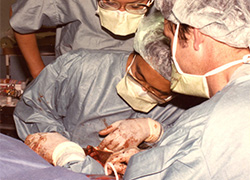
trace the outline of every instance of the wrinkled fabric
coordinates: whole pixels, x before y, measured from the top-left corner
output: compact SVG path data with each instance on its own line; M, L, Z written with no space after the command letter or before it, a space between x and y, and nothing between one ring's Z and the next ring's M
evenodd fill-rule
M83 174L75 173L64 168L60 167L54 167L33 151L21 141L8 136L4 135L0 133L0 174L0 179L5 180L35 180L54 179L69 180L67 179L82 180L88 180L89 178ZM92 166L93 162L87 164L93 168L96 166ZM99 172L104 172L100 167ZM88 172L91 172L88 167ZM98 165L96 168L98 169ZM83 166L84 169L87 165L85 167Z
M49 0L18 0L12 7L13 14L10 20L10 24L14 30L20 33L31 33L39 29L42 25L47 26L57 26L55 51L57 56L58 56L73 49L74 50L81 48L94 49L117 50L122 50L131 52L133 49L133 35L124 37L116 36L109 32L104 30L101 26L99 17L96 15L97 5L97 0ZM155 8L151 8L152 12Z
M143 18L139 26L136 35L135 33L134 43L134 47L135 51L139 53L148 64L166 79L170 81L171 79L171 58L170 41L164 34L164 18L161 13L161 12L158 11L148 16Z
M148 117L158 121L166 128L177 119L184 110L184 108L178 106L178 97L168 104L162 105L156 107L148 113L136 112L116 93L116 86L123 77L125 73L126 65L129 53L125 52L110 51L78 50L61 56L54 62L46 66L46 67L33 82L30 83L16 107L14 113L14 118L19 137L24 140L28 134L32 134L38 132L47 132L56 131L72 141L76 142L82 147L89 145L96 147L104 139L98 135L99 131L119 120L131 118L139 118ZM181 98L181 103L184 101Z
M222 42L227 44L233 47L243 48L250 47L250 0L156 0L155 4L157 9L159 9L167 20L174 22L175 24L179 23L186 24L199 29L203 33L210 36L215 39Z
M239 67L233 76L237 77L237 73L243 76L231 80L224 88L210 99L197 106L190 109L183 113L173 126L166 130L158 147L134 155L130 160L125 174L124 179L162 179L181 180L179 179L192 180L210 179L217 180L234 179L241 180L250 179L250 98L250 64L246 64ZM245 70L245 75L241 72Z

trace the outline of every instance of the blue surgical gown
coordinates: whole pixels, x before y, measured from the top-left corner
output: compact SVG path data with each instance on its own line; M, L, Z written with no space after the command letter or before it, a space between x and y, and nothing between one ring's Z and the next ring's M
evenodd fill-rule
M43 26L58 26L56 34L56 47L55 45L56 55L58 56L67 52L81 48L88 49L122 50L130 52L133 50L133 34L125 37L116 36L103 28L100 24L100 19L96 13L97 7L97 0L18 0L12 7L13 14L10 20L11 27L16 31L20 33L31 33L39 29ZM151 11L152 12L156 9L152 6Z
M146 179L150 180L154 179L187 180L245 180L250 179L250 64L244 64L235 72L230 81L221 91L217 93L210 99L197 106L190 109L183 113L173 126L166 130L159 147L154 148L134 155L130 160L125 174L124 179Z
M14 118L18 134L23 141L28 135L38 132L46 132L57 131L69 139L80 144L83 148L88 145L97 146L103 138L98 135L98 132L118 120L130 118L149 117L160 122L166 128L176 120L185 110L174 104L174 100L165 105L157 106L148 113L144 113L135 111L116 93L116 86L125 74L126 65L129 54L128 52L109 51L99 50L78 50L61 55L55 62L48 65L30 85L26 89L21 99L16 106L14 113Z

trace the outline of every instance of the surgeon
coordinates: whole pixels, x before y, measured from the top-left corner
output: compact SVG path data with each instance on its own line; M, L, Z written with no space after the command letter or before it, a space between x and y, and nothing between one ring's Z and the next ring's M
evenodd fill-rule
M48 149L47 153L39 150L41 155L48 156L49 162L57 162L51 158L55 148L62 142L65 142L61 149L67 149L71 144L78 154L79 147L86 147L89 145L112 151L116 151L133 146L136 147L145 141L148 146L153 146L160 138L166 128L174 122L185 110L174 103L177 98L174 98L171 102L173 95L170 90L170 78L171 72L169 41L163 34L163 16L158 13L145 19L144 27L142 31L138 31L135 41L135 45L136 51L142 54L113 51L77 50L61 56L54 62L48 65L34 81L29 85L15 108L14 119L19 137L24 141L29 134L29 139L28 144L34 144L41 139L46 141L50 141L49 145L34 145L35 148ZM81 159L85 157L80 155ZM54 141L55 138L59 140Z
M45 66L41 58L34 33L42 27L56 27L56 38L55 53L57 57L67 52L81 48L85 49L104 50L121 50L129 52L133 51L133 38L139 23L144 16L154 11L153 2L155 0L79 0L75 1L69 0L17 0L15 4L12 4L10 24L13 29L18 44L26 61L32 77L35 78Z
M133 155L131 148L114 155L109 161L114 164L118 172L124 172L126 167L123 162L129 162L125 174L124 179L167 179L175 180L184 179L196 180L205 179L250 179L250 90L250 10L249 1L243 0L223 0L219 1L215 0L179 0L175 1L169 0L157 0L156 5L165 17L164 34L171 39L172 55L173 61L172 63L173 69L171 77L171 89L176 92L210 98L207 101L184 112L172 126L165 130L163 135L157 147L136 154L130 159L128 155Z

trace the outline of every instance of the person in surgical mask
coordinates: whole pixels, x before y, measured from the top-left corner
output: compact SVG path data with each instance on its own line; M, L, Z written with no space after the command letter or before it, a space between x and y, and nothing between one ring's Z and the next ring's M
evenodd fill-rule
M88 163L93 164L88 167L95 167L90 159L86 157L80 147L86 147L89 145L103 149L113 151L118 151L126 148L144 145L153 146L159 140L166 128L174 122L186 109L178 106L178 98L173 98L170 89L171 63L170 62L171 56L170 51L169 40L163 35L164 19L160 12L153 16L151 15L143 20L145 26L137 34L135 40L135 48L138 53L132 52L117 51L91 50L81 49L67 53L61 56L54 62L48 65L30 85L28 86L17 105L14 112L14 118L18 134L21 140L25 140L28 145L52 164L62 166L66 166L76 171L87 172L81 166L87 167ZM125 88L127 95L123 93ZM80 163L71 163L76 161Z
M159 142L157 147L141 152L135 154L137 148L124 150L112 157L110 161L117 167L117 171L125 172L124 179L166 179L177 180L182 179L189 180L212 179L250 179L250 90L250 10L249 1L245 0L175 0L156 0L156 6L162 13L165 19L164 32L167 37L171 39L172 63L171 87L174 92L209 98L208 100L184 112L172 126L165 130L163 135ZM127 169L123 162L128 162ZM133 155L130 159L129 155Z
M98 8L97 12L100 17L101 25L113 33L117 35L122 35L120 36L128 35L134 33L135 33L141 20L148 10L149 6L150 7L154 0L143 0L136 2L124 2L105 0L98 0Z
M14 30L15 38L28 66L32 77L35 78L45 66L39 51L36 39L36 32L42 27L51 27L56 29L55 55L57 57L67 52L81 48L85 49L104 50L121 50L129 52L133 51L133 37L142 18L146 15L150 14L155 11L153 4L154 0L79 0L75 1L63 0L54 0L50 1L44 0L18 0L11 6L11 13L10 24L13 30Z

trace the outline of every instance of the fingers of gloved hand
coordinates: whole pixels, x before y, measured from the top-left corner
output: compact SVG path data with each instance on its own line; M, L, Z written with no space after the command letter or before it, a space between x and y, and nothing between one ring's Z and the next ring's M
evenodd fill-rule
M128 163L128 162L131 157L132 156L137 153L141 151L139 148L135 147L131 147L126 149L125 149L123 153L125 158L126 163Z
M104 129L100 131L99 130L99 135L104 136L110 133L116 129L122 121L122 120L118 121L117 121Z
M116 171L122 172L122 168L123 169L126 162L126 158L123 153L123 151L118 151L120 152L113 153L108 159L105 164L106 167L107 165L108 174L112 174L113 170L112 168L109 164L109 163L113 164L113 167L114 165Z
M106 148L113 151L118 151L122 149L134 146L137 146L147 138L150 134L150 130L148 126L148 118L139 118L137 119L131 119L123 120L120 122L118 127L106 137L104 139L100 144L98 147L102 149Z
M106 137L103 140L98 146L98 149L102 150L107 149L112 151L116 151L116 150L121 148L119 147L124 145L124 138L122 138L119 131L121 130L117 129L114 131Z
M135 154L141 151L140 150L140 149L136 147L130 147L132 148L125 149L121 151L114 153L110 156L106 163L108 172L110 174L112 174L113 170L111 166L107 164L109 164L110 163L114 165L116 171L120 174L124 174L126 170L126 168L130 158Z
M117 163L113 164L114 167L116 172L121 175L124 175L127 167L127 165L122 163ZM111 175L113 173L113 169L109 164L107 168L108 175Z

